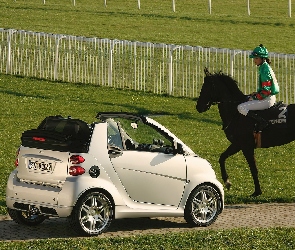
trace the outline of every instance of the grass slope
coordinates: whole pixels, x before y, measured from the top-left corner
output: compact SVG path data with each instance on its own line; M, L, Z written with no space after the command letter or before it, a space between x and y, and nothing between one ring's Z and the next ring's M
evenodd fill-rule
M160 235L145 235L136 237L90 238L66 239L54 239L19 242L1 242L0 249L6 250L15 249L21 250L26 249L43 250L60 249L58 250L70 249L74 250L83 249L116 249L120 250L147 249L202 249L206 250L213 249L221 249L234 250L238 249L251 250L255 249L280 250L294 249L295 245L295 230L288 228L275 228L273 229L246 229L224 230L215 231L209 230L198 231L186 233L172 233Z
M141 1L141 8L138 10L137 1L113 0L107 1L107 7L103 6L105 1L77 0L75 7L71 1L47 0L45 6L41 0L19 0L15 1L7 0L0 0L0 28L10 28L62 34L136 41L186 45L250 50L262 42L271 52L294 53L293 47L294 17L288 18L288 2L275 0L259 1L250 1L251 15L247 14L247 0L231 0L227 1L219 0L212 1L212 15L208 11L208 1L194 0L188 0L176 1L176 12L172 11L171 0L165 0Z
M5 191L6 183L9 173L14 167L15 153L20 143L20 136L23 131L37 126L46 116L60 114L64 116L70 116L91 122L95 121L95 115L101 111L118 111L131 112L151 115L180 138L202 157L207 159L211 162L221 182L218 160L219 156L229 144L221 128L222 126L219 115L214 105L209 112L199 114L195 109L195 100L187 98L180 98L163 96L147 93L125 90L119 90L91 85L50 82L26 78L4 75L0 75L0 98L3 104L0 108L1 115L0 122L1 133L0 156L2 160L2 177L0 181L0 204L1 212L5 214ZM258 168L263 191L263 195L257 198L249 198L248 195L253 192L253 181L247 165L241 153L234 156L227 161L228 172L233 184L232 190L226 192L225 202L228 204L233 203L262 202L294 202L294 188L292 184L295 177L294 165L295 157L293 153L294 143L275 148L256 150Z

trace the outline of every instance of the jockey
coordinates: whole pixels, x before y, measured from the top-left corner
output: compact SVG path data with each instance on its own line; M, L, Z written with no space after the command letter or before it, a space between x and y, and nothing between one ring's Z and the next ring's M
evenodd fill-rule
M258 123L256 128L259 132L263 130L267 125L268 127L268 122L254 112L254 110L262 110L267 109L274 105L276 101L276 94L279 93L279 88L276 77L270 65L270 61L268 57L268 51L261 43L260 46L256 47L250 55L249 57L253 58L255 65L259 67L259 72L258 85L257 92L253 92L249 97L248 101L240 104L237 108L240 113L245 116L248 116L254 119Z

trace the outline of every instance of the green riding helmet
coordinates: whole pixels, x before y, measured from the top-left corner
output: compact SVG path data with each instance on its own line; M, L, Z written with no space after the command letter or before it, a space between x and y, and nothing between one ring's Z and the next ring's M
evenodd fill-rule
M259 57L264 58L268 58L268 50L261 44L260 46L256 47L250 55L249 57L252 58Z

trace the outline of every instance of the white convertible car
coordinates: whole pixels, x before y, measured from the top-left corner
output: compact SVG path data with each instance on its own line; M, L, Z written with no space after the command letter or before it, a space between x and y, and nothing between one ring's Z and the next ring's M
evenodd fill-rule
M188 223L193 226L207 226L213 223L224 208L224 193L222 185L217 179L214 171L208 161L198 156L187 146L166 128L151 118L139 115L124 113L100 113L96 116L100 121L90 124L78 119L66 118L59 116L52 116L45 118L37 128L25 131L21 136L22 144L18 151L15 170L10 174L7 185L6 200L9 215L15 222L31 226L39 224L49 217L67 217L73 229L81 235L97 235L106 231L114 219L144 217L176 217L183 216Z

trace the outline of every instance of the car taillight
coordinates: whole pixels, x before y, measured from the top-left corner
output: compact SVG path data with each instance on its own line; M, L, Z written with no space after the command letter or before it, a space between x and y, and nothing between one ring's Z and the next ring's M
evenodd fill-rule
M79 164L84 162L85 160L82 156L78 155L72 155L70 158L70 162L73 164Z
M71 166L69 169L69 174L73 176L76 176L81 175L85 173L85 169L77 164L81 164L82 163L86 160L80 155L72 155L70 158L70 164L72 164L76 166Z
M20 149L19 147L16 153L16 158L14 163L16 168L17 167L18 167L19 162L18 158L20 150Z
M85 173L85 169L83 167L79 166L71 166L69 169L69 174L73 176L76 176L81 175Z

